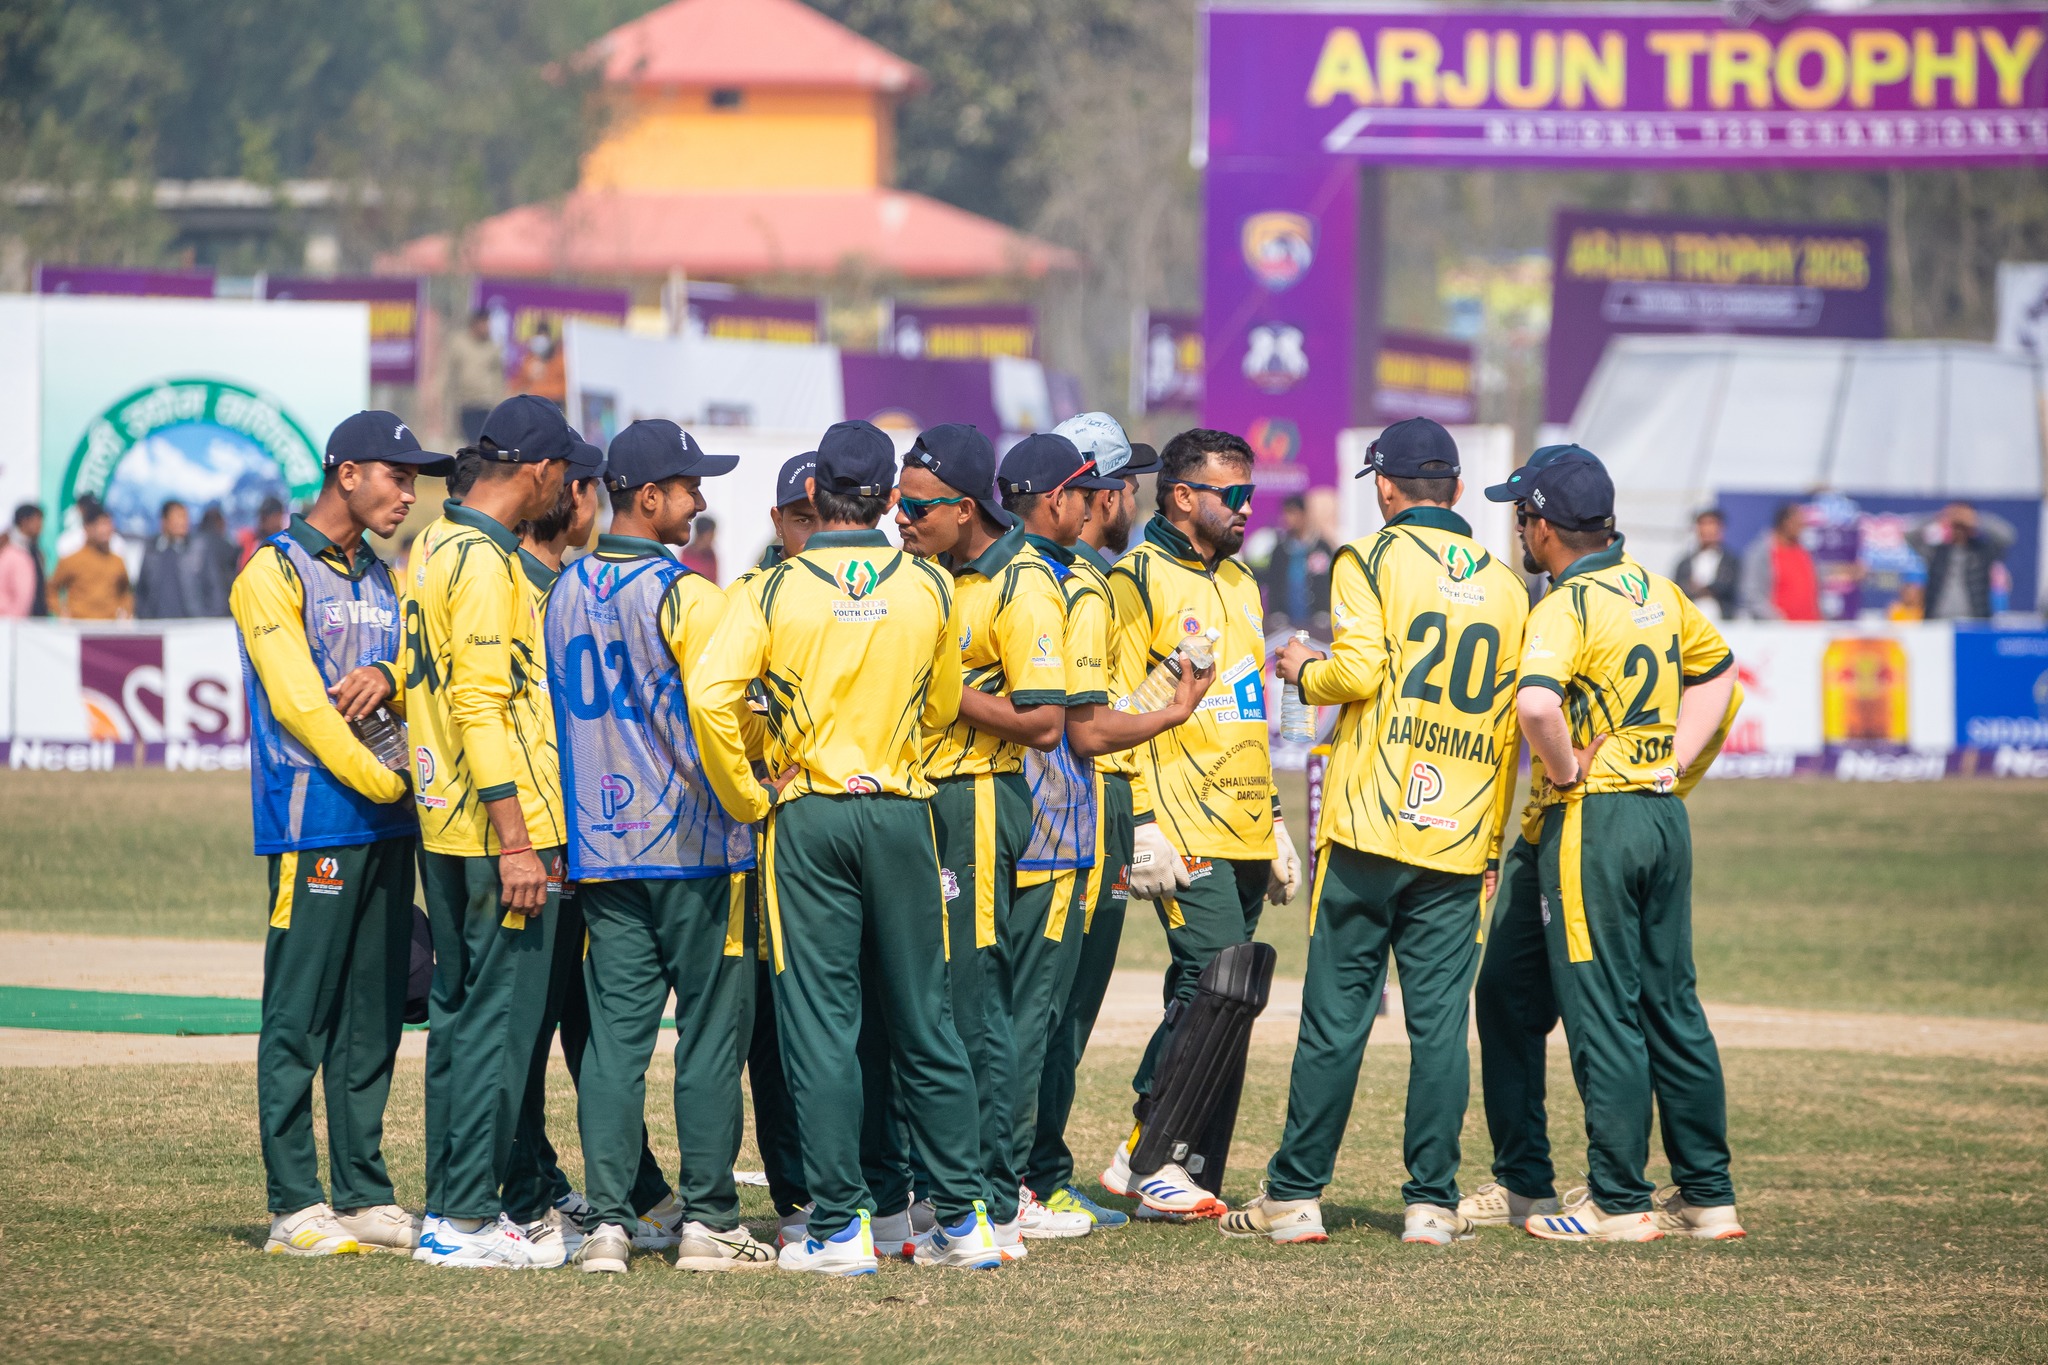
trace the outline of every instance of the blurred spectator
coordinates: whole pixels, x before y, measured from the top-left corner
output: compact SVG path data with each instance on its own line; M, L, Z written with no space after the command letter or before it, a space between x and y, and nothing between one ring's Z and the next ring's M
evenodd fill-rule
M83 528L84 542L79 549L61 559L47 582L46 601L53 616L84 620L108 620L126 618L132 614L132 594L128 572L122 557L113 549L114 523L110 514L95 502L86 511Z
M699 515L692 524L692 533L688 544L678 555L680 561L715 584L719 582L716 544L717 522L710 515Z
M1911 622L1923 620L1925 616L1925 600L1924 585L1917 581L1909 581L1902 584L1887 611L1887 619L1896 622Z
M256 525L239 533L240 551L236 569L246 565L258 548L288 526L288 510L281 500L272 496L264 499L259 507Z
M33 616L48 615L45 593L47 575L43 552L40 542L44 527L44 514L40 506L34 503L23 503L14 510L12 521L14 529L13 538L30 556L34 566L35 578L34 600L29 614Z
M1756 539L1742 557L1739 596L1743 615L1765 620L1820 621L1818 574L1814 559L1800 541L1804 514L1801 504L1789 502L1779 506L1770 531Z
M547 398L559 405L566 401L566 375L564 358L548 325L543 322L526 342L526 352L519 369L519 391Z
M1264 599L1269 632L1303 628L1322 639L1328 636L1330 602L1330 573L1336 548L1311 525L1306 500L1295 494L1283 502L1281 533L1267 562L1257 573Z
M216 587L217 567L203 540L190 534L190 513L183 503L173 499L163 504L159 533L146 550L136 585L135 615L140 619L173 619L208 615L217 598L224 596L224 590Z
M1992 614L1992 569L2015 544L2016 530L2000 516L1978 510L1965 501L1955 501L1934 516L1921 520L1908 531L1908 542L1926 563L1925 612L1927 619L1988 619Z
M212 584L217 594L202 614L209 616L228 616L228 590L239 570L241 559L240 546L230 537L224 513L218 503L211 503L202 516L197 537L205 548L213 567Z
M22 544L23 534L15 527L0 528L0 619L24 619L32 613L38 583L35 562Z
M1725 547L1725 520L1718 510L1709 508L1696 515L1693 546L1678 562L1672 574L1673 580L1701 609L1710 619L1725 620L1735 617L1738 602L1739 562Z
M465 444L474 444L492 407L506 395L506 367L504 350L491 335L489 312L480 308L472 313L466 328L450 335L445 343L446 363L446 386Z

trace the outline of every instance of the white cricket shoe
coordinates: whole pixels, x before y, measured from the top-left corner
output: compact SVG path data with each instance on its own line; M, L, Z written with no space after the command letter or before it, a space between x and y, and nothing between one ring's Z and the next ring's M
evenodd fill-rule
M584 1195L573 1189L553 1202L553 1207L561 1213L567 1225L580 1233L585 1230L586 1221L593 1209Z
M715 1272L773 1268L777 1262L775 1251L755 1240L748 1229L743 1225L729 1231L715 1230L700 1222L691 1219L681 1227L675 1267L680 1270Z
M1005 1264L1020 1261L1028 1256L1029 1248L1023 1240L1019 1219L1014 1218L1006 1223L990 1223L992 1239Z
M1160 1212L1195 1218L1219 1217L1227 1211L1227 1204L1196 1184L1192 1177L1178 1163L1170 1163L1156 1171L1134 1177L1134 1191L1144 1207Z
M1404 1220L1403 1242L1447 1247L1457 1240L1469 1240L1475 1235L1472 1224L1457 1211L1423 1202L1407 1205Z
M632 1246L625 1229L616 1223L603 1223L587 1234L574 1254L573 1263L585 1273L625 1273L629 1271Z
M494 1220L482 1220L474 1230L463 1230L454 1220L444 1217L428 1221L413 1255L416 1261L431 1265L460 1268L523 1269L538 1268L532 1247L516 1224L501 1216Z
M915 1233L912 1206L907 1206L898 1213L876 1217L871 1220L870 1229L878 1259L885 1261L898 1259L909 1260L913 1257Z
M1509 1226L1524 1227L1530 1215L1556 1213L1560 1206L1557 1197L1533 1198L1517 1194L1498 1182L1488 1182L1460 1200L1457 1212L1474 1227Z
M535 1268L558 1268L566 1263L583 1240L583 1234L572 1227L560 1210L550 1207L541 1217L529 1223L516 1225L529 1244L529 1254Z
M1690 1204L1674 1185L1658 1191L1653 1201L1658 1217L1658 1225L1669 1234L1703 1240L1730 1240L1746 1237L1746 1232L1738 1220L1734 1205L1701 1206Z
M320 1202L291 1214L274 1217L264 1249L267 1253L312 1257L359 1253L362 1249L357 1238L342 1225L328 1205Z
M1039 1200L1030 1189L1021 1188L1017 1228L1022 1237L1034 1239L1082 1238L1093 1230L1094 1220L1085 1213L1077 1211L1055 1212Z
M397 1205L367 1207L335 1213L335 1221L350 1235L354 1237L363 1251L385 1251L409 1254L416 1248L423 1220Z
M1279 1244L1328 1242L1328 1236L1320 1215L1320 1204L1318 1199L1280 1200L1267 1194L1262 1181L1259 1195L1249 1204L1221 1216L1217 1228L1224 1236L1236 1238L1266 1237Z
M777 1262L782 1270L845 1277L876 1275L878 1270L868 1211L860 1210L854 1220L829 1240L821 1241L811 1238L782 1247Z
M1592 1200L1589 1190L1582 1187L1567 1196L1560 1211L1548 1214L1530 1214L1525 1225L1525 1231L1540 1239L1572 1242L1647 1242L1661 1239L1665 1234L1655 1209L1634 1213L1608 1214Z
M1126 1145L1119 1143L1108 1167L1101 1173L1100 1183L1107 1192L1121 1197L1139 1198L1129 1160L1130 1153Z
M653 1208L639 1215L631 1240L635 1250L652 1251L668 1250L678 1246L680 1239L680 1231L686 1219L686 1213L671 1193Z
M976 1200L972 1215L949 1228L939 1225L916 1237L913 1260L919 1266L950 1268L997 1269L1010 1259L998 1244L997 1231L988 1218L984 1201ZM1016 1247L1020 1258L1023 1253L1023 1243L1018 1239Z

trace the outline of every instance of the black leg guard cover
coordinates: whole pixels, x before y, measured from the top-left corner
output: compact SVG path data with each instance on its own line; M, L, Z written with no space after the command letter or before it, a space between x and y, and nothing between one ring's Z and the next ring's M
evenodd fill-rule
M1171 1162L1182 1163L1203 1187L1215 1192L1219 1187L1238 1108L1253 1022L1267 1004L1277 954L1270 945L1254 942L1226 947L1202 970L1194 999L1175 1007L1171 1032L1156 1068L1149 1099L1139 1116L1145 1126L1129 1161L1134 1172L1149 1173Z

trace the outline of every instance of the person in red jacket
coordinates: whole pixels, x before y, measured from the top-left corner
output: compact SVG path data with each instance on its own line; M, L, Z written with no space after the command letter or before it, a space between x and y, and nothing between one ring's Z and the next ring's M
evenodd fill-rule
M1743 615L1766 620L1815 621L1822 619L1819 601L1818 574L1813 557L1800 541L1804 512L1800 504L1788 502L1778 508L1771 531L1755 540L1743 556L1740 595Z

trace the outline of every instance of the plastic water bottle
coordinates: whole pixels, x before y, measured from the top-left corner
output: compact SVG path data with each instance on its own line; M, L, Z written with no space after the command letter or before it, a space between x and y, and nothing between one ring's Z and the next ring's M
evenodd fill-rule
M1307 703L1298 684L1283 684L1281 703L1280 735L1283 740L1294 742L1313 742L1315 735L1316 708ZM1293 641L1304 646L1310 644L1310 638L1306 630L1294 632Z
M1214 644L1220 637L1221 631L1213 627L1200 635L1184 637L1168 657L1155 666L1132 694L1130 708L1131 713L1142 714L1163 709L1173 700L1184 666L1191 666L1198 672L1214 666Z
M370 715L348 721L358 740L371 750L381 765L400 773L408 771L408 743L406 731L385 707L379 706Z

